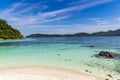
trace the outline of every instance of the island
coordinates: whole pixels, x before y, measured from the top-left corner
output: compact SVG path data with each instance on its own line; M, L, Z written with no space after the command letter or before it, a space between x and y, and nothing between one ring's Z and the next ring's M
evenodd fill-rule
M38 33L36 34L32 34L25 37L27 38L31 38L44 37L75 37L88 36L120 36L120 29L116 29L118 30L111 30L104 32L106 31L95 32L90 34L90 33L83 32L79 33L71 34L42 34Z
M0 19L0 40L13 39L20 39L24 38L20 31L16 29L15 29L10 25L7 23L8 22L2 19Z

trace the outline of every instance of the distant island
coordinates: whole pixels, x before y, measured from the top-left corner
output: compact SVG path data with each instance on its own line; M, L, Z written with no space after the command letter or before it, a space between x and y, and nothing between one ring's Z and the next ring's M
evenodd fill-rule
M36 33L38 34L32 34L26 37L27 38L31 38L44 37L75 37L88 36L120 36L120 29L116 29L118 30L111 30L104 32L104 31L92 33L91 34L89 33L82 32L82 33L68 34L63 34L65 35L59 34L42 34Z
M0 40L13 39L22 39L23 37L23 36L19 30L12 28L12 26L8 24L5 20L1 19L0 20Z

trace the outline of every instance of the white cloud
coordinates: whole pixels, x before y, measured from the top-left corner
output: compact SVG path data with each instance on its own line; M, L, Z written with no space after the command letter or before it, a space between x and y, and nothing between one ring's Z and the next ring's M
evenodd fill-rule
M67 5L79 5L87 3L95 3L93 2L97 3L95 2L102 3L108 2L113 0L79 0L77 1L71 2Z
M46 5L41 2L38 3L33 5L27 3L21 2L12 4L12 5L5 9L1 11L0 12L0 17L6 20L11 24L14 26L19 27L23 26L23 28L27 26L28 26L28 29L31 24L34 28L36 26L41 28L41 25L40 24L48 22L58 21L66 19L70 17L71 15L70 16L69 12L80 10L79 11L84 9L98 5L111 1L112 0L97 0L95 1L85 2L81 4L73 5L69 7L65 8L52 11L44 12L42 11L48 8L50 7ZM99 20L96 19L97 24L98 23L105 24L103 21ZM67 29L63 28L58 29L61 30L68 32L65 30L69 30L67 27ZM34 10L36 10L38 11L34 13ZM72 29L70 30L71 32L72 30ZM73 31L74 33L74 30Z
M99 18L90 18L90 20L97 24L102 25L107 25L107 22L106 21Z
M21 11L17 11L16 13L16 11L18 8L23 6L23 4L26 4L22 2L13 4L11 7L9 7L6 9L0 12L1 16L0 14L0 17L5 19L9 21L10 22L11 22L15 25L19 26L20 25L25 25L39 23L44 22L42 23L47 22L49 22L57 20L62 20L67 18L69 18L64 15L60 15L63 14L65 14L72 11L81 10L86 9L86 8L98 5L104 3L111 1L112 0L102 0L98 1L95 1L87 3L81 4L82 5L77 5L62 9L53 11L46 12L42 12L41 7L44 9L48 8L47 7L46 5L40 5L40 6L38 5L42 2L36 4L32 6L28 6L24 8L23 7ZM40 11L35 14L28 14L28 13L32 12L32 10L33 10L37 7L41 8L39 9ZM24 13L25 13L29 15L23 15Z
M119 26L105 25L92 25L78 24L74 24L72 25L53 25L55 26L51 25L43 25L37 26L37 25L33 27L34 26L30 26L30 30L36 29L35 30L37 31L34 33L38 32L48 34L65 34L72 33L70 34L75 33L84 32L91 33L95 32L102 31L114 30L119 29Z
M67 5L77 5L86 3L94 1L92 0L77 0L79 1L71 2Z
M118 17L118 20L120 20L120 17Z

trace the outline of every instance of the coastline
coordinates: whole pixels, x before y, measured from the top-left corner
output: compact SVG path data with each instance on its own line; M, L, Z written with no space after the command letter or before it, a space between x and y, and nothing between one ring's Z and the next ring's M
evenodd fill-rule
M34 39L20 40L20 43L16 43L19 41L17 40L13 41L11 40L5 41L1 41L1 45L0 49L2 50L0 57L0 80L44 80L97 80L119 80L119 74L114 70L118 64L119 63L117 60L113 59L105 59L93 57L92 55L99 53L98 52L104 50L100 47L96 47L99 45L104 42L99 42L101 43L96 42L94 42L100 38L91 38L90 43L99 44L94 48L88 47L89 45L87 42L89 38L84 38L78 39L80 38L64 39L66 38L58 39L54 38L51 43L51 40L52 39L43 38L41 39ZM112 47L110 46L106 46L105 50L115 52L115 50L110 48ZM81 39L85 40L85 42L88 46L78 41L82 40ZM105 43L109 45L109 42L107 38L105 38ZM20 75L22 77L24 77L22 79L18 79ZM120 46L116 46L117 49ZM48 75L52 75L53 76L48 76ZM29 79L28 79L28 77L25 76L29 76ZM50 44L52 43L56 43L54 44ZM111 39L112 38L108 39L111 40ZM75 41L72 40L74 39ZM47 40L47 45L46 43ZM111 49L106 49L109 48Z
M0 80L104 80L107 78L103 77L99 77L99 76L86 73L74 71L75 70L66 69L54 67L22 67L18 68L13 68L9 69L11 68L0 70Z

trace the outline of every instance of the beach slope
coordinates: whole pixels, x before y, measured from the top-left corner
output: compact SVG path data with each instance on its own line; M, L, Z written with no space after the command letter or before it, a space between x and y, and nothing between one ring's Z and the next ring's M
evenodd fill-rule
M104 78L101 78L97 76L91 75L86 73L82 73L71 70L58 68L42 67L26 67L22 68L18 68L10 69L1 70L0 73L0 80L104 80Z

